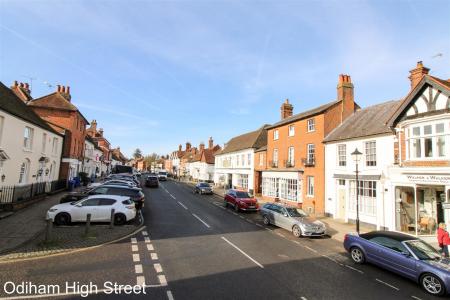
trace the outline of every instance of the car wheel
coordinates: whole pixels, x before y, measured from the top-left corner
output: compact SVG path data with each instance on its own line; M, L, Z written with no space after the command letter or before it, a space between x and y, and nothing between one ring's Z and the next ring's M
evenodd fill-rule
M294 236L298 238L299 237L301 237L302 233L301 229L298 225L294 225L292 229L292 232Z
M60 213L56 215L54 221L57 225L69 225L71 220L71 218L69 214L65 213Z
M363 264L365 261L365 256L362 250L358 247L352 247L350 250L351 257L354 262L358 264Z
M268 216L264 215L263 218L263 222L265 226L270 225L270 218L269 220Z
M125 224L126 220L126 219L125 215L124 215L120 213L114 215L114 224L117 225L121 225Z
M420 279L420 283L423 289L430 294L437 296L441 296L445 294L445 287L441 279L436 276L436 275L429 273L422 275Z
M239 207L238 203L235 203L234 208L235 211L238 212L239 212Z

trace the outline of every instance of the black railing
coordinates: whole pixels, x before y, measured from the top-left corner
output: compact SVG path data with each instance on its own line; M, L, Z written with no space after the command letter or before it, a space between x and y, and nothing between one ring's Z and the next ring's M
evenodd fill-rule
M47 193L51 193L55 191L65 189L67 185L67 180L58 180L50 182L41 182L29 184L18 185L4 186L0 186L0 204L9 204L25 202L46 194Z
M295 165L293 161L289 160L285 160L284 162L284 166L287 168L293 168Z
M314 157L310 157L308 158L302 158L302 163L303 163L305 167L314 167L315 165L315 159Z

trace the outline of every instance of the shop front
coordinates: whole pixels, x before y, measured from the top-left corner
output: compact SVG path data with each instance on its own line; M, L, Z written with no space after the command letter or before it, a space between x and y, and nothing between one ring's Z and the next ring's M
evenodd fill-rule
M401 180L392 180L394 189L395 209L395 230L401 232L435 240L438 224L442 222L447 224L450 229L450 173L432 174L403 173L397 178Z

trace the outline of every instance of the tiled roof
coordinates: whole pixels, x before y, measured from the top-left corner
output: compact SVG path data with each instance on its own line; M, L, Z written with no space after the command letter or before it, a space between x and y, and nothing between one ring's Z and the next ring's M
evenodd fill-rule
M74 105L58 92L54 92L45 96L32 100L28 102L28 105L36 107L49 108L64 110L73 111L78 111L78 112L85 120L87 125L89 123L87 120L81 113L75 105Z
M267 151L267 145L264 146L259 148L254 151L256 152L260 152Z
M33 124L51 132L61 135L43 120L29 107L10 89L1 82L0 83L0 109L1 109L17 117Z
M403 101L399 100L396 101L390 101L365 108L357 111L343 122L340 126L336 127L324 140L324 142L329 142L357 138L386 133L393 133L387 124L387 122L392 114Z
M267 129L269 129L277 127L284 125L303 119L319 114L323 112L334 105L340 102L341 101L333 101L315 108L292 116L284 119L268 127Z
M267 126L271 126L266 124L260 128L254 131L243 134L233 138L226 143L226 145L222 151L216 153L216 155L228 153L251 148L257 149L266 145L267 145Z

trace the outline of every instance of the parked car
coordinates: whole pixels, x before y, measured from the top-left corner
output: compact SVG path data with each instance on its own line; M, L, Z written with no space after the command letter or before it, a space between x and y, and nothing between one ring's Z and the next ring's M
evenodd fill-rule
M107 177L105 181L114 180L120 180L133 182L137 187L140 187L140 181L134 176L130 174L112 174Z
M155 175L148 175L145 180L145 186L148 187L158 187L159 185L159 181L157 176Z
M167 179L167 172L165 171L159 171L158 174L158 179L161 181L166 181Z
M224 197L224 203L225 207L232 206L237 212L241 210L244 211L258 211L259 209L259 205L256 198L252 197L248 192L234 189L229 189L231 190L228 190Z
M209 183L203 182L199 182L194 188L193 193L204 194L213 194L213 190Z
M449 292L450 286L450 260L441 256L436 249L422 240L412 236L396 232L386 231L373 231L365 234L347 234L344 239L344 247L350 254L351 258L355 263L360 264L368 262L412 280L418 283L427 292L433 295L442 296Z
M94 188L85 192L76 192L68 193L61 201L65 198L65 199L69 199L75 197L86 197L90 195L100 195L98 194L107 195L114 195L127 196L131 198L134 202L137 209L141 209L144 205L145 196L140 188L116 185L106 185L106 184Z
M292 232L295 237L306 236L322 236L326 234L326 226L321 222L309 216L307 213L300 209L295 207L277 203L265 203L260 211L265 225L273 224L274 225L283 228Z
M77 193L73 192L65 195L60 199L60 203L76 202L82 199L87 197L88 195L85 193Z
M111 180L108 180L104 182L98 182L88 185L88 187L93 188L98 186L107 184L112 185L110 184L116 185L120 185L132 187L137 187L136 183L134 181L115 179Z
M93 196L86 197L76 202L66 203L56 205L50 208L47 213L47 218L49 218L58 225L67 225L73 222L86 222L88 214L91 214L91 221L96 222L109 222L111 217L111 210L115 209L114 218L114 224L121 225L128 221L134 219L136 215L136 209L134 204L129 197L125 196L107 195L95 195Z

